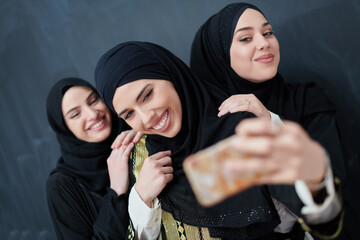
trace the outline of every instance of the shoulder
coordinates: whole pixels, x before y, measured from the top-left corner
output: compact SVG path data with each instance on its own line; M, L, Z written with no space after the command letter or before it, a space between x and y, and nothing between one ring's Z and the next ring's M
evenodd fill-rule
M46 192L48 196L48 197L56 195L57 196L72 194L73 192L78 191L80 187L76 180L72 177L64 173L58 172L51 174L48 178L46 182Z

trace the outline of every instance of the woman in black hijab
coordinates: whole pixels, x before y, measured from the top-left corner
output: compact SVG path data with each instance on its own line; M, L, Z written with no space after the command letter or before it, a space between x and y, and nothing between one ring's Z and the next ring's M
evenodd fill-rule
M56 167L51 173L46 184L46 189L48 205L58 239L124 239L129 225L129 217L127 208L128 198L129 173L127 167L129 154L134 145L132 143L114 150L110 147L121 129L118 119L108 109L100 99L95 88L84 80L76 78L66 78L57 82L50 91L47 98L47 113L49 124L56 134L61 150L61 156ZM107 160L114 165L112 169L107 167ZM121 166L126 171L118 171Z
M261 105L258 109L263 114L268 110L277 114L283 119L295 121L301 124L313 138L323 144L330 155L336 176L340 177L344 182L346 173L335 120L335 111L334 107L322 90L313 83L301 84L286 84L277 70L280 58L279 45L270 25L261 11L256 6L246 3L234 3L228 5L207 20L198 31L192 45L190 65L193 72L202 79L225 91L231 97L221 104L221 115L235 111L246 111L256 104Z
M211 237L227 239L252 239L256 238L271 239L283 239L279 236L274 234L273 230L280 223L280 219L269 192L267 186L255 186L226 200L222 203L210 208L204 208L198 204L186 178L182 167L183 161L189 155L207 147L233 134L235 128L240 121L254 116L247 112L239 112L218 118L217 113L218 104L228 95L207 82L203 82L196 78L182 61L165 49L154 44L139 42L127 42L116 46L104 54L98 62L95 72L95 79L98 91L105 103L134 129L147 134L146 145L150 155L165 150L171 150L172 165L174 170L174 178L159 195L162 209L173 216L177 220L178 229L183 229L182 223L186 225L185 230L191 225L199 227L197 238L204 233L203 228L208 228ZM171 232L163 222L167 233ZM311 140L306 140L310 145L314 144ZM292 200L301 202L298 198ZM313 165L307 161L309 167ZM304 236L297 232L297 236ZM171 238L176 236L166 236Z
M265 18L261 11L256 7L250 4L244 3L234 3L227 6L207 20L198 31L193 42L192 47L190 65L193 72L202 79L210 82L219 88L224 90L228 95L247 94L252 94L263 103L266 108L271 111L278 114L285 119L299 122L304 126L306 121L306 117L321 112L329 112L334 111L332 104L324 94L314 83L293 85L285 84L281 76L277 71L280 58L279 45L270 25ZM264 18L259 20L251 14L239 24L240 17L245 18L242 14L246 11L256 11ZM257 21L261 21L263 25L257 27Z
M229 112L244 111L254 108L260 109L257 115L266 114L268 110L280 115L283 119L295 121L301 124L313 138L321 143L329 153L335 175L339 177L344 183L346 172L341 150L335 119L335 110L332 104L322 91L314 83L300 84L286 84L277 70L280 58L279 45L270 25L261 11L255 6L245 3L234 3L228 5L207 20L198 31L193 42L191 54L191 69L202 79L209 82L233 96L227 99L221 104L219 117ZM284 199L283 195L278 198Z

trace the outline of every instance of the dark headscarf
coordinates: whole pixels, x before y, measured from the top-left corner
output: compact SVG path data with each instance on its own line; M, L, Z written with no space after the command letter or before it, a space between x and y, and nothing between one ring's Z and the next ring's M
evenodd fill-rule
M58 81L51 89L47 98L47 115L49 124L56 134L61 150L61 156L56 167L51 173L60 172L66 173L76 179L88 189L97 192L103 192L109 185L109 179L106 160L110 154L111 150L110 146L117 135L119 131L119 122L116 116L112 113L112 133L105 141L97 143L91 143L78 139L67 127L62 114L62 99L66 91L73 86L84 86L89 88L97 93L96 89L89 83L79 78L66 78Z
M228 5L210 18L204 23L198 31L193 42L191 52L190 66L193 72L204 81L208 81L217 87L223 89L228 95L243 94L248 94L253 93L264 105L269 110L288 120L292 120L303 124L305 117L323 111L334 110L332 105L324 93L314 83L302 84L285 84L281 76L278 72L275 77L267 81L260 83L254 83L240 77L232 68L230 64L230 49L232 42L233 36L238 20L244 11L249 8L256 10L263 14L258 8L250 4L244 3L234 3Z
M174 179L166 187L159 196L162 208L171 213L175 219L191 225L209 227L212 237L232 238L236 236L237 240L246 235L257 237L272 231L275 226L279 224L279 219L270 197L265 187L255 187L228 199L224 202L211 208L205 209L199 205L184 174L182 166L183 160L190 155L233 134L235 127L240 120L254 115L247 113L237 113L218 118L217 113L218 103L214 96L226 95L219 90L214 95L209 93L206 85L194 76L183 62L167 50L155 44L138 42L127 42L116 46L103 55L97 65L95 72L95 78L97 89L107 105L112 108L112 100L115 89L127 83L141 79L164 79L173 83L181 101L183 117L181 130L175 137L169 138L157 135L148 135L146 145L150 155L165 150L172 150L172 165L174 169Z

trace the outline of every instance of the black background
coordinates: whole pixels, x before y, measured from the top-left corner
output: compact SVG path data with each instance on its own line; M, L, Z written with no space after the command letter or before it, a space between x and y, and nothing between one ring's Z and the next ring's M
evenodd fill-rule
M165 46L188 64L191 43L196 31L206 19L232 1L218 0L112 0L106 1L26 0L0 0L0 179L0 239L56 239L46 204L44 185L48 174L55 165L60 153L57 141L47 122L45 110L45 100L50 87L61 78L72 76L84 78L94 84L93 73L98 59L106 51L118 43L129 40L150 41ZM343 140L349 179L344 188L347 209L345 221L346 232L352 232L354 239L359 235L357 227L359 195L359 151L358 151L360 127L359 95L360 87L360 1L340 0L248 0L263 11L272 25L281 47L280 71L287 81L316 81L332 99L338 110L339 127Z

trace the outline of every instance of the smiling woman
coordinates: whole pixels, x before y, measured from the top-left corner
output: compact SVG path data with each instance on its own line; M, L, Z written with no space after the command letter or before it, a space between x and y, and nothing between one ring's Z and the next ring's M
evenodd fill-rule
M62 101L62 111L66 124L68 127L78 139L89 142L100 142L105 140L111 133L111 115L107 107L101 100L95 91L87 87L79 86L74 86L67 90L64 95Z
M173 137L180 131L182 118L182 113L180 100L171 82L167 80L151 79L142 79L137 81L126 84L121 88L117 88L114 95L113 104L115 110L120 118L122 118L135 129L146 134L157 134L168 137ZM120 100L124 98L129 99L127 102Z
M237 74L251 82L258 83L265 81L272 78L276 75L278 66L280 59L279 44L273 32L270 24L260 12L254 9L248 8L244 12L239 19L236 25L230 49L230 58L231 66Z
M155 44L143 42L125 42L112 48L100 58L95 71L95 79L98 90L106 105L134 129L148 133L146 141L146 146L150 154L155 154L161 151L170 150L173 170L173 179L163 190L156 193L161 203L162 217L166 238L173 239L178 237L178 231L192 239L200 239L205 235L214 238L252 239L261 237L265 239L313 239L308 230L320 237L328 238L335 237L341 229L342 213L342 205L336 192L326 152L320 144L312 139L297 123L288 121L276 128L272 127L271 123L262 119L246 119L254 116L248 112L235 112L217 118L217 105L228 95L208 81L197 79L182 61L167 50ZM261 177L251 187L228 198L223 202L206 209L198 203L183 170L183 162L186 157L203 149L233 134L236 127L241 120L234 143L233 149L250 155L247 165L237 160L226 165L223 171L238 174L245 171L261 172ZM323 190L326 185L324 204L317 206L311 198ZM149 207L148 199L144 199L141 187L135 185L135 191ZM159 162L161 172L167 171L168 162ZM324 195L320 194L316 201L324 201ZM287 187L266 184L290 184ZM292 184L297 184L295 196ZM134 222L134 227L142 223ZM130 200L129 209L133 208ZM330 197L325 196L327 190ZM326 230L322 229L325 223Z
M76 78L67 78L59 81L53 86L48 95L47 102L47 112L49 124L55 132L61 148L61 156L55 169L50 173L46 185L47 200L50 213L58 239L124 239L129 222L129 216L127 211L129 178L128 163L130 151L134 145L122 146L112 151L111 146L121 128L115 115L111 114L109 110L99 97L95 88L84 80Z
M205 21L198 31L193 41L191 52L191 68L200 78L213 84L232 96L224 100L219 109L219 116L240 111L250 111L260 118L265 118L269 111L276 113L284 120L296 121L302 128L294 126L290 123L280 125L280 131L275 135L271 125L253 121L248 126L246 121L239 125L238 131L241 136L235 145L241 153L254 155L254 159L249 164L239 161L233 161L229 166L229 170L240 175L246 172L258 172L267 175L260 180L258 184L296 183L296 191L300 189L298 173L292 168L280 168L275 166L285 166L289 164L302 164L303 178L310 186L324 178L325 155L321 154L310 157L300 157L301 161L293 161L292 156L285 157L287 152L293 152L295 146L303 146L304 142L294 141L294 136L290 136L290 132L296 133L299 139L309 139L307 133L324 148L330 157L327 167L344 183L346 175L345 163L342 152L335 114L335 107L329 99L315 83L290 84L285 82L278 71L280 59L279 44L270 23L261 10L255 6L247 3L234 3L228 5ZM291 199L269 186L272 196L284 203L299 216L298 210L287 201ZM328 201L332 200L338 202L333 190L327 189L327 195L323 184L318 186L324 191ZM327 210L335 214L328 218L341 220L343 214L339 214L340 203L336 203L333 211ZM333 228L332 237L340 234L341 224ZM309 152L301 147L299 153L304 154ZM334 186L332 178L328 186ZM251 150L251 145L257 146ZM261 152L267 149L272 151Z

